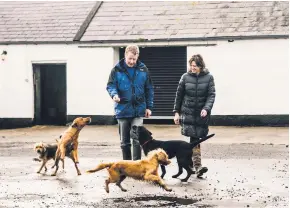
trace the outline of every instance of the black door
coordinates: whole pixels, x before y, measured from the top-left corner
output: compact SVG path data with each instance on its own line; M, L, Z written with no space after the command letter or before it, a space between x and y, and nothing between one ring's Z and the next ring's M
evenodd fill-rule
M186 47L147 47L145 48L140 48L140 54L139 58L148 68L150 72L153 81L154 87L154 107L152 116L173 116L173 108L176 91L178 84L181 77L187 70L186 55L187 52ZM123 58L124 54L125 48L120 48L120 57Z
M66 114L67 116L66 105L67 101L66 94L66 64L38 64L33 66L34 76L34 94L35 114L34 118L35 124L48 125L62 125L66 124Z

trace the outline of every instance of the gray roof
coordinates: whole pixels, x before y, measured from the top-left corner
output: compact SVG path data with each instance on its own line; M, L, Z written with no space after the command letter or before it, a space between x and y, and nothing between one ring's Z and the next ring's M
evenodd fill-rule
M108 1L103 3L81 39L81 41L118 41L152 39L150 40L166 39L176 39L215 38L231 36L243 37L246 36L284 36L289 35L289 2L270 1L264 2L259 1L253 2L208 2L210 1L180 2L165 1L161 2L148 1L136 2L114 2Z
M79 28L91 10L95 3L91 1L78 1L80 2L72 1L61 2L55 1L33 1L27 2L17 1L0 1L0 42L35 42L39 41L43 42L66 41L72 41Z
M282 36L286 38L289 34L289 2L285 1L278 1L234 2L224 1L220 2L198 1L193 2L165 1L161 2L151 1L130 2L122 1L115 2L111 1L107 1L100 3L92 1L38 1L23 2L19 1L15 2L11 1L0 1L0 43L35 42L66 42L79 41L84 42L89 41L98 41L102 42L119 41L166 40L220 38L225 37L259 37L263 36L272 37Z

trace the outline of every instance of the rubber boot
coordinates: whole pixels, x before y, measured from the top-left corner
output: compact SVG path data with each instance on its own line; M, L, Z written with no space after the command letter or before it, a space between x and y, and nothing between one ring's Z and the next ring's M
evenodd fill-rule
M122 148L123 160L132 160L131 151L131 147L129 146L125 147Z
M141 158L141 148L139 143L134 145L133 146L133 160L140 160Z

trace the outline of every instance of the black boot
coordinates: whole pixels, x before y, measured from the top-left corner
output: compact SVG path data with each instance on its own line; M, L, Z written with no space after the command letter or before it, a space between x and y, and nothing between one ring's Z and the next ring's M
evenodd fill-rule
M131 147L129 146L125 147L122 148L123 160L132 160L131 151Z

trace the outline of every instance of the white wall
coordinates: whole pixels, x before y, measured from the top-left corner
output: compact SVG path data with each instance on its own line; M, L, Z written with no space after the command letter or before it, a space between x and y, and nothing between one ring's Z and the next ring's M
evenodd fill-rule
M32 63L52 63L56 62L67 63L67 115L113 115L113 103L106 91L106 85L110 71L116 63L118 59L118 50L111 47L103 48L80 48L76 45L22 45L18 46L12 45L6 46L0 45L0 52L7 50L8 54L6 62L0 61L0 118L33 118L34 114L34 98L32 72ZM213 110L213 115L247 115L270 114L288 114L289 98L289 90L288 81L289 73L288 58L289 54L288 47L288 39L286 40L243 40L230 43L226 41L221 41L217 42L217 46L203 47L188 47L188 60L192 54L198 53L202 54L207 66L215 78L217 95L215 104Z
M76 45L36 45L4 46L0 45L0 52L6 49L8 53L6 62L0 61L0 96L1 100L0 111L0 117L5 118L34 118L34 99L33 84L32 63L67 63L67 115L113 115L113 104L106 91L106 85L110 71L114 64L113 56L114 50L111 48L80 48Z
M188 47L187 51L188 55L187 60L194 54L198 53L202 55L207 67L214 77L216 86L216 101L212 113L214 115L248 115L271 114L289 114L289 67L288 63L289 57L289 39L280 39L276 40L245 40L235 41L231 43L226 41L217 42L217 46L203 47Z

